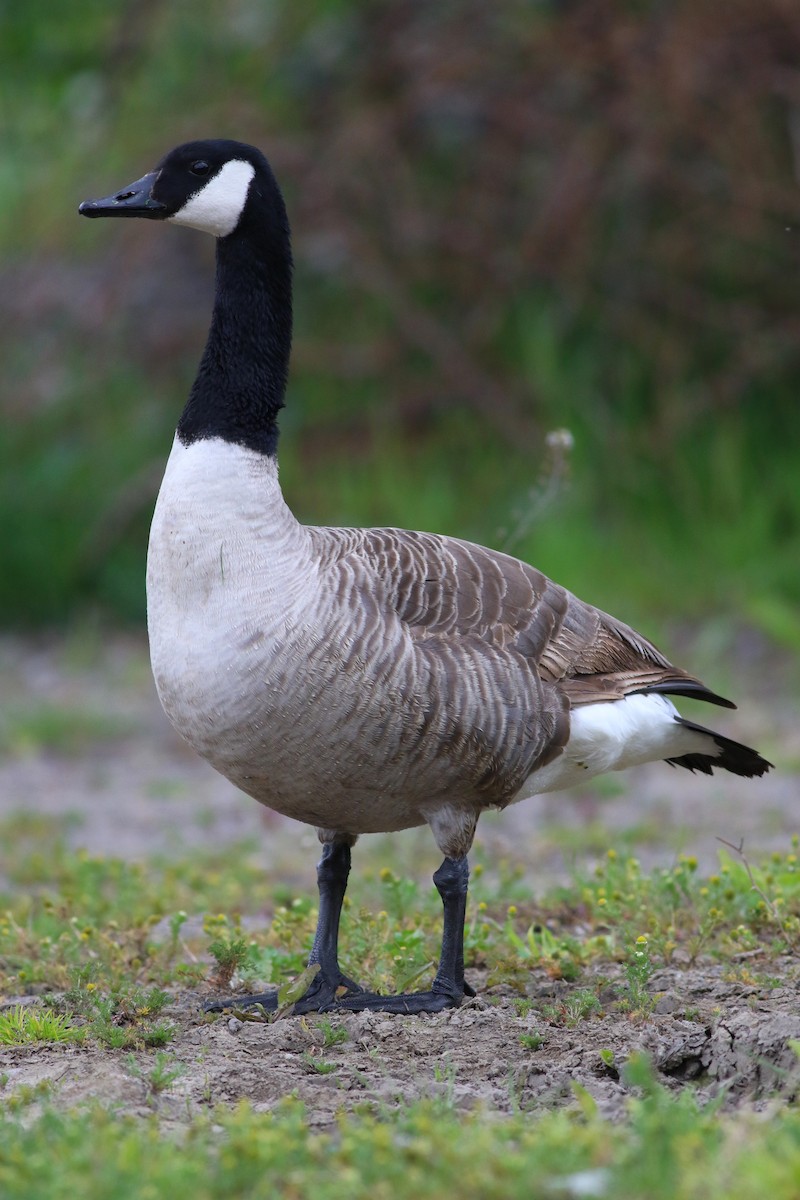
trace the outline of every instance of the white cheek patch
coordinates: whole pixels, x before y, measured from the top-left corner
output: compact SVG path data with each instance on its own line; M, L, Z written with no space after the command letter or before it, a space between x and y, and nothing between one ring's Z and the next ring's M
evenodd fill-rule
M235 229L247 200L249 184L255 173L254 165L244 160L231 160L224 165L219 172L188 199L180 210L167 219L176 224L188 226L207 232L217 237L225 237Z

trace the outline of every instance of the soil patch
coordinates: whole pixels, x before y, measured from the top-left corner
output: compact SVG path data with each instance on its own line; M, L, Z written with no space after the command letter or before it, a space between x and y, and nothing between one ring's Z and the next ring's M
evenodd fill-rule
M182 995L163 1015L177 1027L168 1054L181 1073L164 1092L154 1092L147 1079L155 1058L152 1051L132 1055L92 1047L66 1046L2 1048L0 1062L9 1089L51 1081L59 1107L95 1100L135 1115L158 1111L162 1120L182 1122L210 1106L247 1100L258 1112L271 1109L290 1093L307 1103L310 1123L321 1129L333 1125L338 1109L369 1106L379 1113L416 1099L438 1097L463 1110L479 1106L500 1113L574 1104L577 1089L585 1089L607 1118L620 1118L635 1087L626 1078L625 1064L632 1054L646 1051L662 1084L674 1092L690 1086L702 1100L719 1097L723 1108L766 1106L777 1098L794 1101L800 1086L800 1063L791 1043L800 1040L796 963L787 959L770 966L774 974L769 988L727 981L718 965L660 971L652 978L657 1010L644 1020L615 1010L615 984L607 982L608 1008L570 1026L543 1021L540 1008L567 999L575 984L531 978L531 1010L522 1016L511 994L479 995L454 1012L408 1017L371 1013L282 1018L270 1024L204 1015L200 995ZM345 1040L326 1046L331 1029L345 1033ZM479 972L471 972L472 984L481 987Z

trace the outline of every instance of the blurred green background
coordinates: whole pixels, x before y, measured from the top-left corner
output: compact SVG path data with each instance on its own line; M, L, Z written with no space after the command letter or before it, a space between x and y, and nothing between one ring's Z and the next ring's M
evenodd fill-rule
M0 345L2 356L0 459L0 626L54 626L91 612L118 623L143 620L146 531L162 468L207 329L213 288L213 243L193 232L138 223L88 223L76 216L79 200L112 191L140 175L174 144L194 137L223 136L254 142L267 153L284 188L293 225L296 262L296 337L280 454L285 493L300 518L317 523L395 524L468 536L525 557L584 597L656 632L665 619L742 624L784 644L800 646L800 418L800 7L792 0L677 0L665 2L426 0L138 0L134 3L8 1L0 6Z

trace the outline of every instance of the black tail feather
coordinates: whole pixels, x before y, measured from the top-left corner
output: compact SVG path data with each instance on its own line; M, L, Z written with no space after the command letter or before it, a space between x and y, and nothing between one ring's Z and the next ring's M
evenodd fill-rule
M735 703L711 691L698 681L690 680L681 680L673 682L667 681L657 684L651 684L628 694L651 693L681 696L714 704L729 709L737 709Z
M711 738L720 751L718 755L695 752L664 760L671 765L677 766L711 775L714 768L720 768L747 778L759 777L766 773L773 765L752 748L745 746L691 721L681 717L674 718L684 727Z

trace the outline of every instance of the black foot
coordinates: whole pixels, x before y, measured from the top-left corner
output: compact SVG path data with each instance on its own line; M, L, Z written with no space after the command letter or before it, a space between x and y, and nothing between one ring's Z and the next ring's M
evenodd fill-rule
M274 990L269 992L231 997L224 999L205 1002L203 1006L203 1012L222 1012L230 1009L252 1007L258 1005L262 1006L266 1011L275 1011L278 1006L278 991Z
M292 1006L291 1015L300 1015L315 1012L338 1012L379 1011L398 1014L434 1013L461 1006L463 996L433 990L386 996L360 989L345 991L324 986L311 989ZM266 993L237 996L233 996L228 999L206 1002L203 1007L205 1012L218 1012L260 1005L267 1013L278 1009L278 991L274 990ZM465 983L465 995L475 995L474 990Z
M363 992L345 996L331 1004L328 1008L318 1011L377 1011L409 1015L423 1013L437 1013L449 1008L458 1008L464 998L430 990L420 992L385 996L374 993Z

